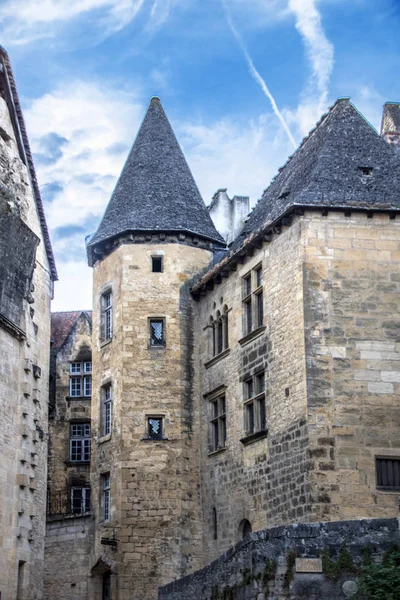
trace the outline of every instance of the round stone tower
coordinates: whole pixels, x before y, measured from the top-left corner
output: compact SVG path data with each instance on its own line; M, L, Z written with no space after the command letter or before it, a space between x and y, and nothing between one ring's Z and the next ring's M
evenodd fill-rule
M157 599L157 587L180 577L201 566L201 546L199 480L196 431L192 389L194 384L192 309L190 291L191 280L212 262L214 252L224 247L224 241L214 227L185 159L158 98L153 98L99 227L88 243L88 260L94 271L93 322L92 458L91 463L92 506L95 517L95 539L92 562L92 598L123 600Z

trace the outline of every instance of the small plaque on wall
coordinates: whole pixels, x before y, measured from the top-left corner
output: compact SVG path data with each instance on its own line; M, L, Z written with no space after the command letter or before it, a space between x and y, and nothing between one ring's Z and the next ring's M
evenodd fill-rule
M295 565L297 573L322 573L322 560L319 558L296 558L296 562Z

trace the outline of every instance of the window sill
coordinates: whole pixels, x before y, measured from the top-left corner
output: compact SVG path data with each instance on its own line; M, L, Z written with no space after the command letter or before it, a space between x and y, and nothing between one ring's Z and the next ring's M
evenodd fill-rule
M166 348L166 344L162 344L158 345L149 345L148 348L150 351L157 350L165 350Z
M227 448L226 446L219 448L208 453L208 455L209 457L220 454L220 453L224 452Z
M91 396L67 396L65 399L69 401L80 400L86 400L91 401Z
M262 439L266 438L268 434L268 429L258 431L252 434L246 436L240 439L240 441L243 445L247 445Z
M267 326L263 325L254 330L247 334L239 340L238 339L238 343L242 346L243 346L252 341L258 337L261 336L264 331L265 331L266 327Z
M110 440L112 436L111 432L110 434L105 435L98 438L98 444L101 444Z
M145 437L144 437L140 439L140 441L153 442L160 442L169 441L169 438L165 437L159 438L160 439Z
M394 493L399 494L400 490L400 487L382 487L378 486L376 487L377 491L387 493Z
M67 460L69 461L64 461L64 463L67 467L86 466L90 466L90 460L88 461L75 461Z
M113 338L111 338L100 342L100 349L101 349L109 344L113 341Z
M225 357L230 354L230 350L231 349L227 348L206 362L205 361L204 365L207 370L209 368L221 360Z

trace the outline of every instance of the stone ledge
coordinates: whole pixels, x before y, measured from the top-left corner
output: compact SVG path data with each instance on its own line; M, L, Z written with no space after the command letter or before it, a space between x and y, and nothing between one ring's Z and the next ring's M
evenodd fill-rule
M230 348L227 348L218 354L211 358L211 359L204 363L204 367L207 369L215 364L230 354Z
M243 346L260 336L261 336L264 331L266 330L266 326L264 325L257 328L240 339L239 338L238 343L242 346Z
M247 445L262 439L266 438L268 434L268 429L258 431L254 433L244 437L239 440L243 445Z

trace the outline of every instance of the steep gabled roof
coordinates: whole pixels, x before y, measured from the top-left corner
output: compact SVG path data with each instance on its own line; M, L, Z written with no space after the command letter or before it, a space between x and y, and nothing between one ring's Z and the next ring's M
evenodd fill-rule
M88 319L91 324L92 320L92 311L81 311L74 311L52 312L51 315L51 334L52 350L57 352L64 344L74 326L82 314Z
M292 207L303 206L379 210L400 210L400 156L373 128L347 99L339 99L306 138L295 153L287 162L264 193L262 198L252 212L242 231L233 244L233 250L238 249L248 237L282 216Z
M14 128L21 159L27 167L32 187L33 194L37 209L47 256L49 263L51 278L54 282L58 279L55 261L44 211L43 205L30 148L28 137L11 65L9 57L5 49L0 44L0 88L5 96Z
M152 98L148 110L115 188L103 218L97 231L87 244L89 249L101 242L127 232L144 231L169 232L186 232L224 244L224 240L215 228L159 99Z

